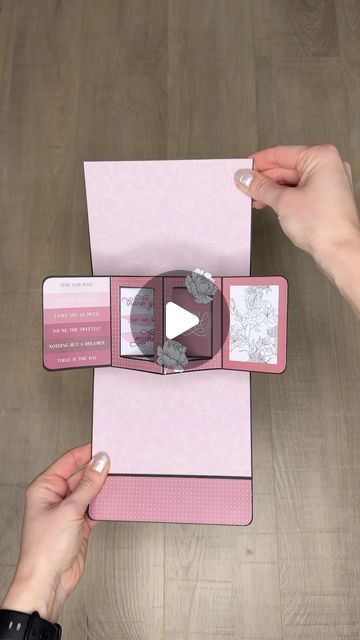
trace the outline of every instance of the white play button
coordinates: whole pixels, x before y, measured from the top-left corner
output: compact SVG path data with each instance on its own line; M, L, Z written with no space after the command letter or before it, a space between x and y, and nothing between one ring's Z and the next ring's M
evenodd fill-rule
M167 339L172 339L187 331L198 324L199 324L199 317L173 302L168 302L166 305L166 326L165 331Z

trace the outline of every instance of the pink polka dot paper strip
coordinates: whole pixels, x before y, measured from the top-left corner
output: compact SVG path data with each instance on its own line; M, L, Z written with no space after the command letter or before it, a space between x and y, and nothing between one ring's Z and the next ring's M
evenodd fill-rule
M251 479L195 478L156 476L109 476L103 488L90 506L89 514L92 519L101 520L168 522L239 525L248 525L252 518L252 486Z

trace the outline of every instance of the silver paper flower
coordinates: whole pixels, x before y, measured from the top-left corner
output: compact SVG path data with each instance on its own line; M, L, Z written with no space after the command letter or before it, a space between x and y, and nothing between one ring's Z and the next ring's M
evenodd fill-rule
M196 268L192 273L186 276L185 283L188 291L194 298L197 303L204 304L211 302L214 295L217 289L217 287L210 273L204 271L198 268Z
M157 363L166 367L166 368L181 371L183 370L185 365L187 364L188 360L185 354L187 348L179 342L174 340L165 340L163 347L158 346L157 351L158 356Z

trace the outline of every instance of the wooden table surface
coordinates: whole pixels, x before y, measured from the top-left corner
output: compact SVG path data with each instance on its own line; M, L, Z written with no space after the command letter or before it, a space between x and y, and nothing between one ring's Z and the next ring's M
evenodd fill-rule
M360 3L353 0L0 0L0 176L1 204L0 271L1 278L0 389L1 424L0 439L0 590L4 593L16 565L25 485L56 457L71 447L91 439L91 370L47 373L41 365L41 283L46 275L91 273L82 161L93 160L242 157L259 148L279 143L334 143L352 164L356 187L360 178ZM252 379L254 480L254 522L249 528L151 524L101 523L92 535L85 576L67 603L61 620L66 640L105 639L120 640L338 640L359 638L360 523L359 518L360 460L360 423L359 324L351 310L305 254L294 248L281 232L274 214L268 210L253 213L252 274L286 274L290 287L288 367L283 376L254 375Z

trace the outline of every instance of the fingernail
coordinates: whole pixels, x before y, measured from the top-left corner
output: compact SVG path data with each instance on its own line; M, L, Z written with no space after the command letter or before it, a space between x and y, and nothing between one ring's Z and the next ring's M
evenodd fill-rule
M109 459L108 455L104 452L98 452L91 460L89 464L96 472L101 473L105 468L109 461Z
M247 170L238 170L235 174L234 178L236 182L246 187L247 188L249 188L254 177L254 174Z

